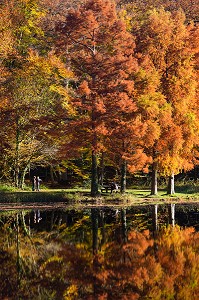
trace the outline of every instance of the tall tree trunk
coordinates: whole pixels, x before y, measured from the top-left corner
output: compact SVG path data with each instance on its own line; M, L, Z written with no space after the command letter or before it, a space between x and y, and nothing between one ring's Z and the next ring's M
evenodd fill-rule
M19 187L19 172L20 174L19 165L19 157L20 143L20 139L19 141L20 136L20 132L18 123L19 121L17 117L16 122L16 127L17 125L16 134L16 140L15 151L14 168L14 183L16 187Z
M123 160L121 168L121 193L125 193L126 189L126 175L127 165L125 160Z
M157 195L157 173L158 175L157 167L157 163L154 162L152 166L152 173L151 177L152 175L151 182L151 195Z
M20 188L23 189L24 189L25 181L25 176L29 168L29 163L28 163L22 172L20 180Z
M105 154L106 153L102 152L100 163L100 167L99 182L102 186L103 185L104 179L104 158Z
M95 152L95 150L93 150L92 153L92 167L91 188L91 196L95 197L96 195L97 197L98 191L98 180L97 163L97 156Z
M96 97L94 92L91 96L92 98L92 129L93 133L92 146L92 164L91 187L91 196L95 197L96 196L98 195L98 174L97 155L97 142L96 123ZM92 87L95 88L95 81L96 77L94 73L92 76Z
M53 167L54 166L50 165L50 176L52 185L56 184L55 183L54 176Z
M19 143L17 139L16 144L15 158L14 165L14 185L17 187L19 187Z
M167 194L170 195L175 194L174 183L174 173L172 173L169 177L168 185L167 190Z

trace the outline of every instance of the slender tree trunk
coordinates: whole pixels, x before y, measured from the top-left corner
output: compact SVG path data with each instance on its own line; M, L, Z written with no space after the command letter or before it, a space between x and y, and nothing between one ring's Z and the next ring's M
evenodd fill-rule
M51 182L54 186L55 181L54 178L53 167L54 166L50 165L50 174Z
M174 183L174 173L172 173L169 177L168 185L167 190L167 194L170 195L175 194Z
M58 168L57 175L57 179L59 183L61 180L61 172Z
M17 164L15 164L14 175L14 183L15 187L19 187L19 166L18 168Z
M127 165L125 160L123 160L121 168L121 193L125 193L126 189L126 175Z
M25 181L25 176L27 172L29 169L29 163L28 163L22 172L20 180L20 188L23 189L24 189Z
M98 192L98 180L97 163L97 156L94 150L92 152L92 169L91 186L91 196L93 196L93 197L97 196Z
M104 158L105 154L103 151L102 154L100 164L100 171L99 182L102 186L103 185L104 179Z
M17 132L16 143L15 157L14 168L14 183L16 187L19 187L19 175L20 171L19 170L19 149L20 147L19 143L18 134Z
M157 173L158 175L157 168L157 163L153 163L152 167L152 171L151 186L151 195L157 195Z
M15 151L14 168L14 185L17 187L19 187L19 172L20 174L19 165L19 158L20 142L20 138L19 121L19 117L16 117L16 140Z
M92 100L92 129L93 133L92 146L92 164L91 187L91 196L94 197L98 195L98 173L97 154L97 135L95 130L96 128L96 102L95 95L94 92L92 96L91 94ZM92 87L95 88L95 74L93 74L92 77Z

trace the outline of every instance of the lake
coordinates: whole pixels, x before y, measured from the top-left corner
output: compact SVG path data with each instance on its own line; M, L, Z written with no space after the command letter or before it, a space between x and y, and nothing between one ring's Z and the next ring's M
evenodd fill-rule
M0 272L0 299L42 299L111 299L151 299L155 300L170 299L194 300L199 299L199 203L191 204L177 204L130 206L102 206L98 207L94 205L56 207L26 207L22 209L11 209L1 207L0 216L0 261L1 265Z

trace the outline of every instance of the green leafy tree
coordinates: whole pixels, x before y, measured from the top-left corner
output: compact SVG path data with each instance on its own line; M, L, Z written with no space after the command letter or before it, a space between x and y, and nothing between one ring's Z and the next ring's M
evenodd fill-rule
M4 4L1 9L8 14L3 14L4 20L8 19L7 25L1 24L4 33L3 37L12 35L10 47L5 48L3 43L1 50L3 54L2 67L4 71L2 80L1 107L1 133L2 140L1 144L2 170L1 177L9 179L11 176L16 187L23 187L25 175L29 169L39 164L45 165L56 156L58 145L58 140L55 133L63 112L67 113L70 109L68 94L69 90L65 83L68 77L72 76L63 63L53 52L46 53L42 55L43 42L41 40L44 34L41 27L41 19L44 15L44 11L40 9L37 1L22 1L19 3L11 1L13 5ZM57 122L51 123L57 119Z

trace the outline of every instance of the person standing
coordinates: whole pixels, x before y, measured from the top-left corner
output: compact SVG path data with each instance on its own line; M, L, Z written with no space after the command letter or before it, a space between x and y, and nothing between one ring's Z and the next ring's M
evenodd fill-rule
M40 184L42 180L38 177L40 176L37 176L36 179L36 190L39 191L40 191Z

